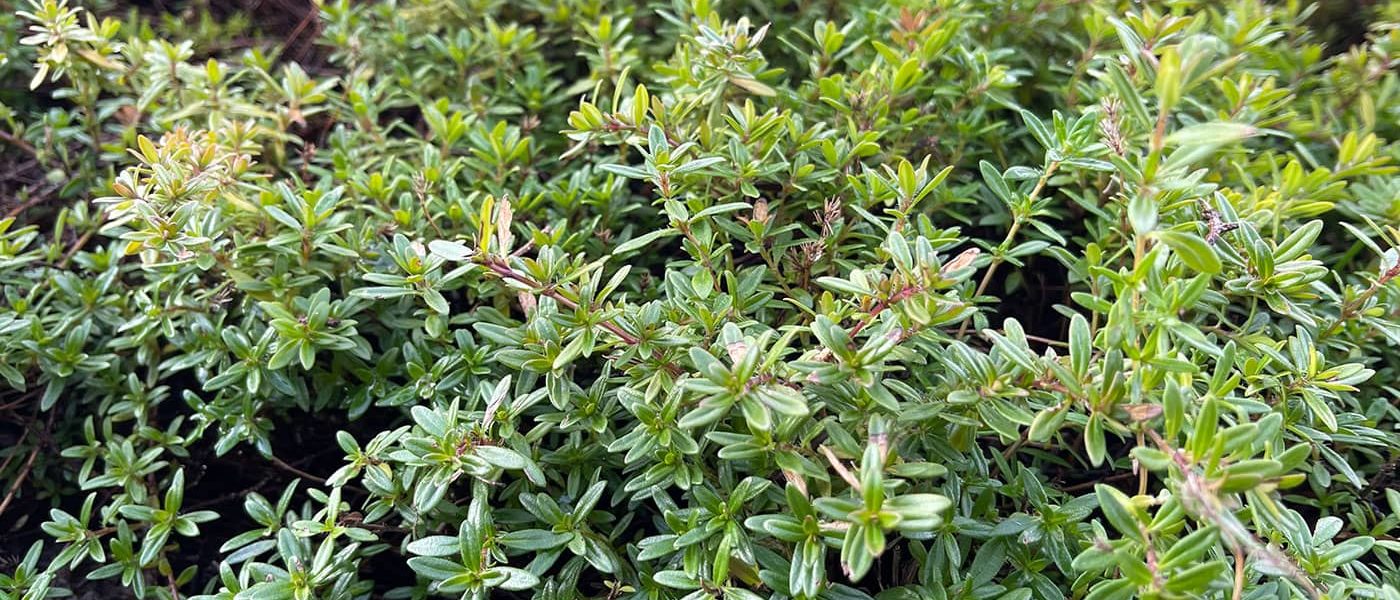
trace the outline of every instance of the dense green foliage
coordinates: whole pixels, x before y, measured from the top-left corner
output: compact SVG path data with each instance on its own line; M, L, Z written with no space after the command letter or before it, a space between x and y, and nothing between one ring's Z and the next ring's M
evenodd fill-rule
M1400 308L1400 2L1366 2L1351 16L1369 25L1347 39L1300 1L790 0L426 0L259 2L262 13L219 12L203 2L146 9L28 0L0 15L0 211L0 499L0 598L327 599L460 597L752 599L1399 598Z

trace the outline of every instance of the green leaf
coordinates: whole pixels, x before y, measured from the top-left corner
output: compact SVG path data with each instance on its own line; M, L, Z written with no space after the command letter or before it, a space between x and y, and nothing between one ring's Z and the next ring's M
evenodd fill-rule
M458 551L458 540L456 536L445 536L437 535L421 538L410 542L406 548L410 553L421 556L437 557L455 555Z
M447 260L458 262L469 260L474 254L474 250L459 242L440 240L434 240L428 243L428 248L431 253Z
M462 573L468 572L464 565L440 558L422 556L408 559L408 564L412 570L429 579L441 581Z
M603 171L624 177L625 178L639 180L646 180L651 178L651 174L647 171L637 167L627 165L611 164L602 164L598 167Z
M1134 232L1140 235L1144 235L1154 231L1158 221L1158 207L1152 199L1142 194L1135 194L1130 199L1128 205L1128 218Z
M1369 536L1362 536L1348 539L1323 552L1321 558L1326 569L1333 569L1356 560L1368 553L1374 545L1375 539Z
M490 575L503 576L501 580L494 582L493 587L510 591L526 590L537 586L540 582L539 578L528 571L513 567L500 566L491 568L488 572Z
M1275 247L1274 258L1277 263L1281 263L1297 259L1311 248L1316 241L1323 229L1323 222L1319 220L1313 220L1294 230L1282 241Z
M350 292L350 296L372 299L390 299L414 294L412 289L405 288L382 286L368 286L370 287L356 288Z
M1141 523L1130 498L1115 488L1102 484L1097 484L1094 489L1100 507L1109 523L1121 534L1126 538L1142 541Z
M816 283L822 287L831 290L857 296L868 295L874 292L850 280L834 277L824 276L816 279Z
M1198 563L1208 550L1217 544L1219 539L1218 530L1215 526L1207 526L1198 529L1184 536L1175 542L1159 559L1160 568L1165 571L1178 567Z
M671 170L673 174L683 174L697 172L718 164L722 164L726 162L725 157L705 157L689 161ZM728 206L737 204L741 208L747 208L751 205L747 203L730 203L722 206ZM702 210L696 217L704 215L706 211ZM730 212L728 210L719 212Z
M300 231L303 227L301 223L291 215L279 207L270 205L263 208L275 220L284 226L296 231Z
M526 465L525 458L513 450L498 446L479 445L474 448L474 452L484 460L492 465L503 469L516 470L524 469Z
M1028 440L1040 443L1047 442L1060 428L1065 420L1067 413L1067 409L1061 406L1054 406L1043 409L1037 413L1032 422L1028 431Z
M1226 122L1210 122L1184 128L1173 133L1166 138L1167 144L1178 146L1217 146L1238 141L1257 135L1259 131L1255 128L1247 124Z
M1132 449L1131 453L1144 467L1151 471L1158 472L1165 471L1170 467L1172 463L1170 455L1158 449L1140 446Z
M1070 325L1069 348L1073 372L1081 379L1086 376L1093 351L1088 321L1081 314L1075 314L1071 319Z
M576 521L583 521L591 511L592 512L598 501L602 498L603 492L607 489L607 485L605 481L597 481L591 485L579 498L575 504L573 510L573 515Z
M1210 156L1222 146L1236 142L1258 134L1258 130L1250 126L1236 123L1207 123L1183 129L1167 137L1167 143L1178 147L1163 164L1162 169L1169 172L1193 165Z
M1168 46L1162 52L1158 61L1154 87L1155 92L1159 100L1159 113L1170 113L1180 99L1184 83L1181 71L1181 59L1180 54L1175 46Z
M1000 171L993 165L986 161L981 161L979 165L983 181L994 194L998 198L1009 206L1014 206L1016 199L1011 189L1005 181Z
M657 583L666 587L685 590L696 589L700 587L699 581L683 572L676 570L663 570L655 573L652 578Z
M661 229L647 233L623 243L614 248L612 254L616 256L645 247L662 238L674 236L678 233L671 229Z
M772 88L747 75L732 75L727 79L734 85L754 95L769 97L776 95L776 91Z
M776 412L788 416L804 416L810 413L806 400L800 391L783 385L772 385L760 388L757 392L763 403Z
M1106 455L1106 441L1103 426L1104 418L1101 413L1096 412L1090 415L1084 434L1084 444L1090 463L1094 466L1099 466L1104 462Z
M237 593L234 600L286 600L294 597L294 585L288 580L261 582Z
M1172 574L1167 583L1168 589L1177 590L1187 593L1200 593L1208 589L1212 582L1219 580L1228 572L1228 566L1222 561L1216 560L1189 567Z
M951 506L951 501L946 497L934 494L906 494L885 500L884 509L897 514L904 520L932 522L935 524L920 523L916 526L921 529L936 526L936 522Z
M1038 117L1022 108L1019 112L1024 123L1032 135L1043 148L1050 149L1057 147L1054 135Z
M890 84L891 93L897 95L904 93L917 80L921 74L920 61L918 58L912 57L903 62L895 72Z
M1218 423L1218 402L1212 397L1206 397L1195 420L1193 433L1189 439L1188 445L1191 455L1197 457L1205 457L1210 449L1214 444Z
M1182 260L1188 267L1197 272L1212 274L1218 274L1223 266L1220 260L1202 238L1193 233L1167 230L1155 232L1155 237L1167 244Z
M439 314L448 314L450 310L449 304L445 298L438 290L429 288L422 291L423 298L429 307L435 312Z

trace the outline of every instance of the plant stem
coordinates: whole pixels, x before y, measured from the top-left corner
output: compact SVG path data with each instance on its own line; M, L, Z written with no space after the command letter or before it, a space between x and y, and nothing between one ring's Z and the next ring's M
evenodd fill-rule
M1134 458L1135 467L1138 469L1138 496L1146 495L1148 483L1148 470L1145 466L1138 463L1136 458ZM1141 448L1144 444L1144 435L1140 428L1136 435L1137 441L1137 446Z
M1231 598L1233 600L1241 600L1242 596L1244 581L1244 555L1243 548L1238 546L1233 549L1234 559L1234 575L1233 588Z
M904 300L922 291L922 288L918 286L909 286L900 290L885 300L878 302L869 313L868 318L858 323L849 333L849 337L854 341L855 337L864 329L875 321L881 313L900 301Z
M974 294L974 299L983 295L990 283L1000 264L1005 261L1004 256L1025 221L1013 212L1013 222L1005 237L992 257L989 265ZM1027 198L1026 205L1032 204L1039 198L1050 178L1058 168L1060 161L1051 161ZM964 321L958 332L958 339L964 338L972 319Z
M0 130L0 141L3 141L32 156L37 156L37 150L32 144L6 131Z
M29 474L32 470L33 465L43 444L36 444L28 456L25 463L21 467L19 473L10 489L3 499L0 503L0 515L2 515L23 485Z
M90 229L75 241L65 253L60 261L56 265L56 269L65 269L70 261L91 239L97 231L96 229Z
M1169 114L1167 110L1159 111L1159 115L1154 127L1153 134L1150 143L1150 151L1154 154L1160 153L1164 147L1166 126Z
M1394 278L1400 275L1400 266L1396 266L1381 274L1380 278L1342 307L1337 318L1327 327L1321 330L1319 334L1319 340L1335 333L1343 326L1345 322L1353 318L1380 289Z
M279 468L294 474L305 479L319 483L324 485L327 484L327 480L297 468L283 461L275 456L270 456L270 460L273 465Z
M502 278L516 281L536 290L541 294L551 298L570 309L574 310L578 308L578 303L555 290L536 281L532 278L516 271L502 261L491 257L486 257L478 262ZM640 338L630 333L611 321L603 320L596 325L611 333L629 346L638 346L641 342ZM684 372L677 364L667 360L659 349L653 349L653 358L663 365L672 375L678 375Z
M45 434L41 435L21 467L10 489L0 502L0 515L2 515L14 499L31 472L40 450L45 446L45 439L53 424L57 410L50 410L45 427ZM37 418L37 406L36 413Z
M761 258L773 273L775 278L780 286L791 299L796 297L795 292L788 283L785 276L781 272L780 266L774 259L768 250L763 240L759 240L759 254Z
M1133 265L1132 269L1134 273L1138 270L1142 259L1147 250L1147 239L1145 234L1139 233L1134 236L1133 261ZM1137 285L1133 285L1131 296L1131 306L1136 310L1140 303L1140 293Z
M30 197L27 201L14 207L4 215L3 219L17 218L27 210L44 202L50 199L50 194L57 189L58 186L49 186L43 189L36 189L31 188Z
M172 600L181 600L181 597L179 593L179 587L176 581L173 569L171 571L166 573L166 577L167 585L172 597ZM165 557L165 553L163 550L161 554L168 563L168 557Z

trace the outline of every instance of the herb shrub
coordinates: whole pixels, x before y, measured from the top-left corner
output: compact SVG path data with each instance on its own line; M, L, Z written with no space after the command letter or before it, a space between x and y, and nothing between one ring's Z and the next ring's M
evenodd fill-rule
M0 598L315 599L519 598L856 599L1399 598L1400 332L1400 3L1088 0L727 0L351 0L139 3L26 0L0 14L0 297Z

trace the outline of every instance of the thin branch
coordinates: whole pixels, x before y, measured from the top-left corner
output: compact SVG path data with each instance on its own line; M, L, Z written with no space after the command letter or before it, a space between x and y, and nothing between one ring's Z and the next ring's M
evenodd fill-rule
M420 174L414 176L413 187L413 192L427 221L431 228L435 231L439 238L443 238L447 237L437 223L433 215L428 202L427 191L427 180Z
M1140 463L1136 457L1133 457L1133 468L1138 474L1138 496L1146 495L1149 478L1149 469ZM1140 428L1136 436L1137 446L1141 448L1144 444L1144 436Z
M1167 443L1154 429L1145 431L1160 450L1168 454L1184 480L1176 491L1187 511L1198 519L1218 527L1227 545L1236 553L1251 555L1298 584L1310 598L1320 598L1321 594L1308 576L1292 559L1266 544L1253 535L1223 503L1216 493L1216 484L1207 480L1196 470L1192 460L1186 457L1181 451Z
M2 515L16 496L32 469L34 463L41 448L41 444L36 444L28 456L27 460L21 468L18 476L9 491L0 503L0 515Z
M50 411L45 428L45 434L37 441L20 470L12 486L0 503L0 515L2 515L14 499L31 472L40 450L44 447L46 434L51 429L56 411Z
M319 483L323 485L328 485L328 480L309 473L291 465L274 456L269 456L270 462L275 466L305 479Z
M990 263L974 294L974 299L984 294L999 266L1004 260L1003 255L1007 252L1024 222L1023 220L1016 217L1013 210L1013 222L1006 236L991 259ZM1033 204L1039 197L1051 177L1059 167L1059 161L1051 161L1028 196L1027 205ZM956 339L963 339L972 321L970 316L959 329Z
M1234 578L1231 600L1241 600L1244 583L1244 576L1245 558L1243 548L1238 546L1233 549L1234 561Z
M167 584L173 600L181 600L181 597L178 591L178 586L175 577L175 572L172 570L166 574Z
M877 303L868 314L870 315L851 329L849 336L853 341L857 335L876 320L882 312L888 309L897 303L915 295L924 289L920 286L909 286L900 290L888 298Z
M15 453L6 458L4 462L0 464L0 473L4 473L11 463L20 453ZM26 427L18 442L15 443L14 448L18 448L22 446L27 439L32 430Z
M1400 265L1395 265L1380 274L1377 280L1373 282L1363 291L1350 301L1344 304L1335 320L1325 328L1320 330L1319 339L1327 337L1334 334L1344 326L1346 322L1356 317L1375 294L1392 280L1400 275Z
M571 310L576 310L580 305L552 288L536 281L532 278L513 269L501 260L486 256L478 262L500 277L518 282L558 302ZM597 325L617 337L629 346L641 345L642 340L611 321L604 320L597 323ZM660 349L653 349L653 358L663 365L672 375L679 375L685 371L678 365L666 359Z
M4 219L16 218L27 210L49 199L49 194L57 188L57 186L50 186L45 189L41 189L32 191L29 200L13 208L5 214Z
M297 41L302 32L320 15L320 6L314 3L308 7L308 11L284 40L282 48L275 59L280 60L287 50L291 48L293 43Z
M71 260L91 239L97 230L91 229L74 242L66 252L60 261L55 265L57 269L65 269Z
M861 484L855 476L828 447L824 445L820 445L819 450L837 472L840 477L853 489L859 492L862 488Z
M1088 490L1093 488L1098 484L1124 480L1136 477L1135 473L1127 472L1123 472L1087 481L1066 487L1061 489L1062 492L1069 493L1073 493Z
M3 141L32 156L37 156L37 150L32 144L6 131L0 130L0 141Z
M98 538L115 533L120 529L116 526L107 526L100 529L94 530L90 532L90 538ZM149 526L151 522L139 522L129 525L130 531L134 533L142 530Z

